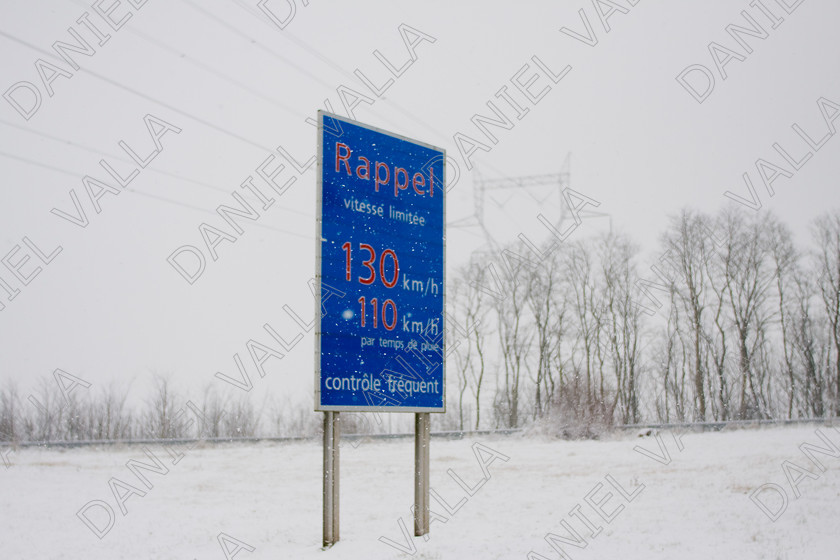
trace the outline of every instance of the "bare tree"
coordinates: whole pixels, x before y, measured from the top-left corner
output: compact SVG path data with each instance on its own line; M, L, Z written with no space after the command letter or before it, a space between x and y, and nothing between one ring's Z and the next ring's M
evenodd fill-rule
M504 371L504 377L496 402L496 409L504 418L503 424L507 427L518 427L520 419L521 382L523 370L528 368L528 352L533 334L526 315L527 303L526 296L529 276L534 264L526 259L517 256L526 252L517 253L510 250L502 252L502 260L499 264L505 274L495 276L501 289L500 297L495 297L493 302L496 313L498 338Z
M769 235L767 217L760 214L748 221L735 208L730 208L721 216L721 224L726 236L724 252L724 278L734 326L739 357L740 386L739 413L740 418L768 416L769 404L757 376L764 373L753 368L753 357L766 340L766 328L774 314L767 306L774 277L766 236Z
M20 422L20 404L17 386L14 380L8 380L0 390L0 441L15 442L19 442L22 437Z
M184 437L187 424L183 409L178 408L176 394L172 389L168 378L156 375L154 379L153 395L146 401L147 408L144 413L142 422L144 434L150 437L165 439Z
M51 441L63 439L64 431L62 426L65 409L63 399L54 383L52 377L43 377L38 380L38 389L27 398L29 412L24 419L24 429L27 441Z
M468 342L473 344L475 349L475 358L469 362L470 381L469 385L473 394L476 414L475 421L475 430L479 429L481 418L481 393L486 371L486 340L489 333L487 297L483 290L477 288L476 282L470 282L469 304L466 311L466 323ZM480 286L485 283L486 269L480 266L478 262L472 259L469 266L469 274Z
M471 308L475 304L472 300L472 292L481 292L470 285L469 276L471 271L468 265L458 270L456 274L447 298L451 308L451 316L459 327L446 330L449 338L446 347L453 357L458 384L458 429L464 431L464 397L470 381L469 373L473 359L473 346L470 331L470 320L474 312ZM466 333L466 337L462 337L459 333Z
M681 421L686 418L685 375L686 352L680 327L681 322L680 311L675 290L672 285L669 293L670 303L666 324L662 329L661 342L659 346L657 363L654 367L654 371L659 371L662 377L661 389L656 397L655 406L658 420L664 422L672 422L671 413L672 405L675 417Z
M537 358L535 383L534 410L533 417L536 419L544 413L554 391L555 382L552 372L553 357L562 341L565 330L564 320L566 308L566 302L561 287L561 261L558 250L547 253L547 256L529 276L526 299L533 316L537 350Z
M767 227L767 241L772 258L773 270L776 286L776 294L778 298L778 311L784 373L788 383L787 418L793 418L797 389L796 375L793 361L794 345L791 329L795 328L791 310L791 305L787 298L790 287L802 273L798 266L799 255L794 246L791 233L787 227L771 215L768 220Z
M256 435L259 427L259 422L261 414L255 410L249 394L240 394L237 399L229 401L226 405L227 407L221 421L222 431L222 437L228 437L232 438L241 437L252 437Z
M823 305L823 309L828 323L830 339L834 349L834 410L836 415L840 415L840 211L834 211L818 217L814 223L814 235L817 247L816 252L818 285Z
M674 287L681 305L686 312L686 316L692 340L691 352L693 360L691 364L695 404L695 417L700 420L706 420L706 400L705 383L707 372L705 360L705 342L708 338L704 326L708 284L706 276L706 262L714 251L713 245L709 238L710 220L704 215L684 209L677 217L673 218L669 229L663 237L663 244L667 252L672 255L676 273Z
M803 373L798 394L801 404L799 410L803 415L821 417L825 412L825 393L831 342L826 335L828 330L821 325L827 323L826 319L815 318L811 307L816 291L816 280L810 278L805 274L795 276L795 292L796 312L790 316L794 357Z
M576 325L576 343L573 349L573 354L579 350L582 354L582 366L578 360L576 367L577 376L584 375L585 396L587 403L593 399L593 379L595 372L596 355L600 347L600 314L599 303L595 297L596 289L591 252L586 244L578 242L572 245L565 260L566 266L566 272L574 297L571 305Z
M601 269L604 282L605 332L616 381L616 396L623 422L639 422L638 376L640 365L641 309L634 304L630 295L630 287L634 285L638 275L633 260L638 250L625 236L611 234L602 238L600 242L600 257Z
M230 400L229 396L221 396L213 385L209 385L205 389L200 410L200 424L198 428L199 433L206 437L217 438L225 436L225 427L223 420L226 415Z

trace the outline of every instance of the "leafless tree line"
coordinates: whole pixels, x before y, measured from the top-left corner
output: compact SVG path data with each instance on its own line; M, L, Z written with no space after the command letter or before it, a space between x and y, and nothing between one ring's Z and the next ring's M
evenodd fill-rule
M657 421L717 421L721 420L819 417L840 413L840 212L827 213L813 221L810 247L797 247L788 228L771 213L748 214L731 207L713 215L687 210L674 217L661 237L657 259L643 271L638 246L626 235L610 234L571 243L551 243L539 248L518 243L494 252L476 253L449 284L448 300L456 329L449 329L450 373L457 377L457 400L450 398L449 423L462 429L484 427L520 427L537 420L572 426Z
M104 389L88 384L70 383L62 385L55 376L46 376L39 381L34 392L23 395L13 381L7 381L0 389L0 442L15 443L30 442L119 441L167 439L226 439L254 437L310 437L318 435L322 429L322 417L312 410L311 402L292 402L288 399L272 399L250 394L227 393L211 385L202 392L195 394L176 390L168 377L155 376L150 393L145 400L134 406L128 405L129 387L116 388L113 384ZM412 425L411 418L393 419L385 414L345 413L341 416L343 434L367 434L409 431Z
M209 387L197 398L189 398L175 390L167 377L156 377L151 394L142 404L132 407L127 405L128 389L117 390L114 385L104 389L76 386L68 391L54 381L52 377L44 377L34 392L24 397L13 382L8 382L0 390L0 442L84 441L198 438L227 438L265 436L289 436L312 435L319 431L318 417L306 406L294 407L285 402L258 405L250 395L231 397Z
M797 247L788 228L773 215L728 208L713 216L686 209L673 218L661 238L656 259L644 270L639 248L627 235L611 234L567 243L549 242L541 248L518 243L494 252L478 252L452 276L448 286L448 414L435 417L436 429L514 428L533 424L560 427L573 435L584 435L600 427L649 421L671 422L840 416L840 211L829 212L813 220L810 246ZM256 402L252 395L234 397L211 388L189 401L164 377L156 377L151 395L140 406L127 406L128 389L75 386L70 390L46 377L34 392L23 396L10 380L0 390L0 442L315 435L320 429L320 415L313 413L308 403ZM343 414L344 433L364 433L406 429L404 424L368 414Z

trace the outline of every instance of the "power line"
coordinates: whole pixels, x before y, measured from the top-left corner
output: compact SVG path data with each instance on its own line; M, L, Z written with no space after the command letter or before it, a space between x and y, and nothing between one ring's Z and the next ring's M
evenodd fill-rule
M249 141L233 133L180 110L113 81L87 69L79 69L85 70L92 75L107 82L169 108L232 136L238 139L267 150L268 148ZM0 119L0 123L59 142L68 144L101 156L104 155L127 163L126 159L74 142L31 129ZM243 89L266 100L296 116L303 118L301 114L286 106L214 70L205 64L190 57L189 62L227 81L234 83ZM161 170L152 169L152 171L184 181L222 192L230 193L230 190ZM143 39L156 45L180 58L186 58L186 55L139 31L129 28L129 30ZM54 54L13 36L0 30L0 34L5 36L43 54L58 60ZM309 215L291 208L279 207L285 211L305 216ZM73 0L78 4L86 6L78 0ZM16 158L22 161L29 161L20 158Z
M90 70L83 69L93 76L112 85L160 105L243 142L271 152L270 149L206 120L186 112ZM181 0L186 4L235 34L256 45L273 56L324 85L331 86L310 72L277 53L237 28L189 0ZM204 63L190 57L189 62L231 83L296 115L301 116L292 109L269 99L264 95L213 69ZM288 32L281 34L329 66L351 79L355 77L329 58ZM437 137L444 138L440 133L394 102L384 97L379 97L402 114L431 132ZM131 31L141 38L158 46L171 54L183 58L187 57L175 49L143 33L132 29ZM57 60L54 54L0 30L1 35ZM239 0L233 0L235 4L267 25L273 25L259 15L254 13L253 8L246 5ZM498 172L492 164L485 164L485 166ZM389 118L384 120L396 126ZM194 181L175 176L181 180Z
M286 39L294 43L338 72L351 80L355 80L359 78L348 72L340 65L289 31L284 29L280 35ZM385 97L377 97L407 118L430 132L438 139L448 142L450 138L436 129L429 126L427 122L417 117L399 104ZM274 30L275 25L267 20L255 11L254 7L245 3L241 0L231 0L238 6ZM494 171L503 176L503 172L488 162L482 162L483 166ZM385 117L380 118L393 126L398 127L396 123Z
M185 112L164 102L124 85L90 70L79 68L83 71L105 82L174 111L231 137L266 151L274 151L269 148L239 135L194 115ZM0 34L8 39L23 45L35 51L55 59L54 54L4 31L0 29ZM2 152L1 155L50 169L70 174L77 177L77 174L51 166ZM265 227L300 237L309 238L293 232L256 224L261 227ZM174 203L206 212L206 210L183 203L172 201ZM127 189L131 192L147 196L154 196L143 192ZM155 197L163 200L161 197Z
M99 156L106 156L125 163L132 163L126 158L114 155L88 146L39 131L34 130L0 119L0 124L15 128L31 134L39 136L84 150ZM185 177L168 171L151 168L148 169L152 172L172 177L179 180L192 183L207 188L229 194L232 192L230 189L217 186L207 183ZM280 207L281 210L301 215L307 217L311 217L311 215L291 208L284 207ZM246 194L245 198L253 202L259 201L255 198Z
M304 118L300 112L291 107L279 102L275 99L252 88L247 86L240 81L229 76L215 69L211 66L149 35L129 26L127 29L129 33L133 34L139 38L171 54L177 58L193 65L261 99L297 117ZM87 7L87 5L81 0L72 0L77 4Z
M127 158L119 156L69 140L65 139L43 132L32 129L1 119L0 124L10 127L60 143L69 145L78 149L92 153L99 156L106 156L125 163L130 163ZM230 190L220 187L185 177L179 175L171 172L150 168L149 170L154 172L172 177L184 181L190 182L207 188L224 192L230 192Z
M215 216L219 215L214 212L186 203L152 194L133 190L129 191L164 202L189 208ZM278 232L283 233L307 240L312 240L314 236L307 236L299 233L270 226L256 222L251 222L255 226L260 227Z
M157 104L174 112L184 116L217 131L250 145L266 151L273 151L272 149L262 145L247 138L195 115L190 114L171 105L146 94L129 87L88 69L80 68L79 71L83 71L98 79L137 96ZM16 42L45 55L54 58L54 54L49 52L26 41L18 38L0 29L0 34L10 40Z
M243 38L248 42L255 45L267 53L311 78L315 81L331 89L331 86L320 78L309 71L272 50L237 28L189 0L183 0L181 1L194 9L202 13L207 17L213 20L230 31L230 32Z
M358 77L348 72L340 65L287 30L284 30L279 34L286 39L294 43L341 74L351 80L357 80ZM410 112L402 107L398 104L385 97L377 97L412 121L429 131L439 139L448 139L439 131L431 127L424 121L416 117ZM274 24L267 21L258 13L255 12L252 6L245 4L240 0L233 0L233 2L248 13L255 17L266 25L274 29ZM398 125L386 117L382 119L394 126Z
M77 178L79 177L79 173L33 160L2 151L0 151L0 155L12 159ZM188 208L215 216L219 214L191 204L133 189L126 188L125 191L158 200L164 202ZM296 232L274 227L256 222L252 222L255 226L267 229L301 238L311 240L312 236L306 236Z

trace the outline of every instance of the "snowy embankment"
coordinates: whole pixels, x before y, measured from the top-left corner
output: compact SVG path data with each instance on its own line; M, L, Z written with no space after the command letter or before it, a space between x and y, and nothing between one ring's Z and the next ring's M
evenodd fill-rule
M341 459L341 540L332 550L321 551L321 442L165 448L159 445L113 448L0 450L0 558L136 559L313 558L325 559L418 558L562 558L587 559L830 558L840 547L840 432L830 427L809 426L735 430L718 433L661 433L642 438L620 433L598 441L565 441L523 436L487 437L459 440L432 440L432 524L429 538L406 537L411 530L413 444L410 439L344 442Z

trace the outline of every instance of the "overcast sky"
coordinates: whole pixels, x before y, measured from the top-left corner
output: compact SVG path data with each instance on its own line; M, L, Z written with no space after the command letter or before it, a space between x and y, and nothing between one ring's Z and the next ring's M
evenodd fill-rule
M252 381L254 395L311 402L313 339L286 310L309 322L314 307L307 283L314 274L315 165L316 128L306 122L321 108L446 149L449 159L448 222L474 223L476 177L490 179L570 172L563 179L594 210L611 218L586 218L573 235L582 237L612 228L633 235L652 259L669 216L687 206L714 212L738 196L744 213L760 206L778 214L806 244L810 219L839 204L840 140L833 137L840 111L840 4L830 0L766 0L669 2L652 0L533 2L344 2L267 0L124 0L120 2L3 0L0 4L0 149L0 303L0 379L17 379L25 393L33 380L61 369L100 387L112 382L141 396L152 374L168 374L188 392L210 384L237 392L213 374L240 378L233 355L238 354ZM562 213L558 184L529 189L487 191L484 222L497 244L513 241L520 232L537 242L548 236L536 215L556 222ZM249 339L270 343L265 323L296 344L284 359L266 363L267 376L260 379L245 345ZM449 227L447 242L449 271L488 241L478 227ZM218 205L241 206L244 199L260 214L237 231L216 213ZM225 234L204 242L201 223Z

